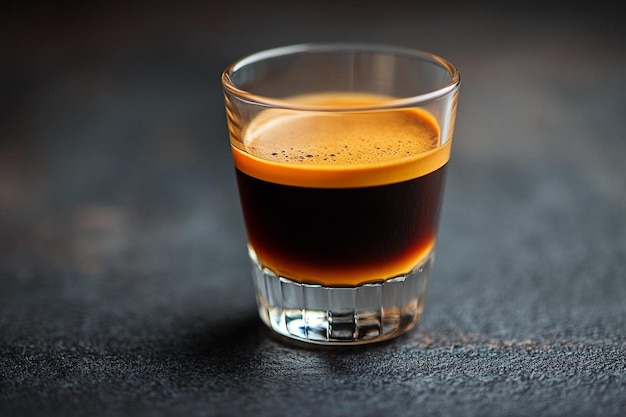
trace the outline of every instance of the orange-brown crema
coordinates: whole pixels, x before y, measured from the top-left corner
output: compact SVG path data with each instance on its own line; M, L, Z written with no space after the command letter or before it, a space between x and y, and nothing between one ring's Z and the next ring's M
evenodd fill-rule
M440 145L440 129L434 117L426 111L418 108L340 111L342 108L353 109L360 107L371 108L389 101L388 97L365 94L347 93L321 93L293 97L288 100L299 105L316 106L334 111L267 109L258 114L243 132L243 137L231 139L235 166L244 173L266 181L287 185L320 188L348 188L388 184L412 179L429 173L441 167L448 161L450 153L450 141Z

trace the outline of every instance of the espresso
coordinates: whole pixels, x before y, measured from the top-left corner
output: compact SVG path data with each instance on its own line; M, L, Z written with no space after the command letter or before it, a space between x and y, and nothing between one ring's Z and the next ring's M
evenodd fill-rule
M445 166L449 157L449 144L439 145L439 128L431 115L419 109L404 110L327 112L316 111L291 113L285 111L267 110L259 115L238 140L233 140L233 152L242 207L249 243L260 265L295 281L333 286L352 285L390 278L410 272L434 247L445 174ZM331 106L365 104L377 98L351 95L317 95L303 97L304 102Z

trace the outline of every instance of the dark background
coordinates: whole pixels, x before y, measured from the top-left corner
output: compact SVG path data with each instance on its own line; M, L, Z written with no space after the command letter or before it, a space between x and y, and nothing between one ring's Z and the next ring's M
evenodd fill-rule
M314 2L296 6L288 2L98 3L87 5L26 2L4 8L0 21L0 415L290 415L307 416L524 415L626 415L626 54L624 25L619 10L602 1L582 5L442 2ZM462 82L455 138L434 269L425 315L418 329L389 343L349 349L304 348L272 337L257 317L228 144L219 73L236 58L266 48L311 41L371 41L427 49L451 60L461 70Z

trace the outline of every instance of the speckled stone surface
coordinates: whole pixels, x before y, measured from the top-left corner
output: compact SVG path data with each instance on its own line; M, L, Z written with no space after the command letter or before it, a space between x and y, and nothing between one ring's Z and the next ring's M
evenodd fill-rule
M259 7L253 1L217 5L169 4L132 9L113 5L62 10L49 6L25 6L2 15L0 50L0 253L0 415L205 416L380 416L529 416L626 416L626 69L625 32L617 12L600 2L591 9L489 5L478 9L454 3L427 7L320 3L296 8L285 2ZM282 44L333 40L393 43L430 50L452 60L461 70L463 82L435 265L423 320L417 329L394 341L356 348L310 348L275 338L257 317L228 143L219 76L225 65L245 54Z

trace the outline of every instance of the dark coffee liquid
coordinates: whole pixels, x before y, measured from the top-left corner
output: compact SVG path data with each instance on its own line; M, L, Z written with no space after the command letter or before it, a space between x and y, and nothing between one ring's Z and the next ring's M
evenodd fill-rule
M263 264L265 258L279 270L283 264L286 273L291 279L330 283L354 284L351 271L367 269L371 270L381 266L411 261L432 247L435 239L446 167L445 165L431 173L405 182L370 187L330 189L297 187L272 183L255 178L237 170L237 178L244 217L250 243ZM316 271L324 276L307 277L297 271ZM380 275L380 280L391 277Z

